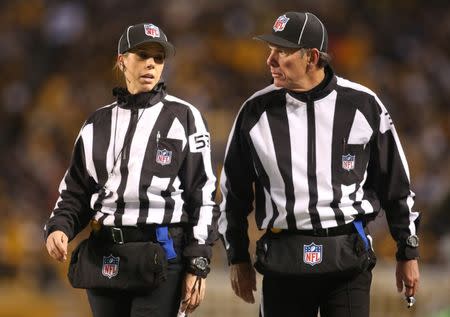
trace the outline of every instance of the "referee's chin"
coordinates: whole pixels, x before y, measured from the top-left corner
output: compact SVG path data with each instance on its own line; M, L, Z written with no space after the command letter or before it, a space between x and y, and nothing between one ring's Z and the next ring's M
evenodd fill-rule
M279 78L272 78L272 83L277 87L285 88L286 84L284 80Z

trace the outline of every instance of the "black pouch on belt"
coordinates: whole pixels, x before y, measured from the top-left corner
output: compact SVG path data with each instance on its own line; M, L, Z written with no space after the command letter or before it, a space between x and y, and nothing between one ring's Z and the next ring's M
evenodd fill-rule
M167 269L167 261L165 253L161 246L157 243L151 241L143 242L130 242L119 244L98 240L92 237L82 241L72 253L68 274L69 281L74 288L97 289L138 290L150 290L155 288L166 279Z
M356 274L365 270L370 270L375 266L376 258L374 253L371 247L366 248L363 240L358 233L354 233L336 236L309 236L286 232L277 233L267 232L257 241L256 252L257 260L254 267L262 274L276 276L298 276L302 277L313 276L342 276Z

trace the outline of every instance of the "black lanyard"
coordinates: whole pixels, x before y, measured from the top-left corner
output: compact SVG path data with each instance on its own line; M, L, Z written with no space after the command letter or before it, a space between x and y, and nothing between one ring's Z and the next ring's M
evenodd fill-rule
M116 110L114 134L113 153L113 159L114 157L113 166L110 172L110 175L112 175L115 167L118 161L119 157L121 157L124 149L127 145L128 146L132 139L132 135L130 133L128 136L124 141L123 145L117 156L115 156L116 150L116 141L117 127L118 115L119 107L117 106L116 105L117 109ZM137 129L137 125L143 114L146 109L145 107L139 116L136 122L136 127Z

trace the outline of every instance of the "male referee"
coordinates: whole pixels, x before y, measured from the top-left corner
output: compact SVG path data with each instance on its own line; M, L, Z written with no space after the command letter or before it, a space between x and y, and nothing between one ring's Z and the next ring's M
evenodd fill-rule
M385 210L390 231L398 246L396 280L398 291L403 291L411 303L417 291L419 280L417 231L420 217L418 212L413 210L414 194L410 189L410 180L407 162L392 120L386 108L374 92L364 86L336 76L329 64L327 32L322 22L313 13L287 12L277 17L271 33L255 37L268 44L269 52L267 63L274 83L258 91L245 101L236 118L229 137L220 183L223 196L219 226L231 266L231 282L234 293L247 302L254 302L253 292L256 288L255 275L248 250L249 241L247 217L251 211L255 195L255 215L258 228L267 232L274 240L278 234L337 238L342 235L355 234L357 221L364 227L375 218L381 208ZM315 276L264 275L260 315L268 317L289 316L316 317L319 310L322 317L369 317L369 303L372 274L371 267L351 275L338 274L330 278ZM316 248L312 264L320 268L327 256L325 249ZM307 260L301 253L311 250L298 245L298 262ZM339 252L355 252L343 245ZM270 248L270 241L265 247Z

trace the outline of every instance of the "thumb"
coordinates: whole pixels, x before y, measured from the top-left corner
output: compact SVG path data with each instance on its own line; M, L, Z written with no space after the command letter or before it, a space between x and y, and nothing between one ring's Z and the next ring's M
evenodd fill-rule
M399 293L402 292L403 286L403 282L401 278L402 277L397 276L396 280L397 290Z
M61 237L61 241L63 244L67 244L68 242L68 237L64 234L62 234Z
M65 261L67 258L67 251L68 241L68 237L64 234L62 234L61 237L62 246L63 250L63 257Z

